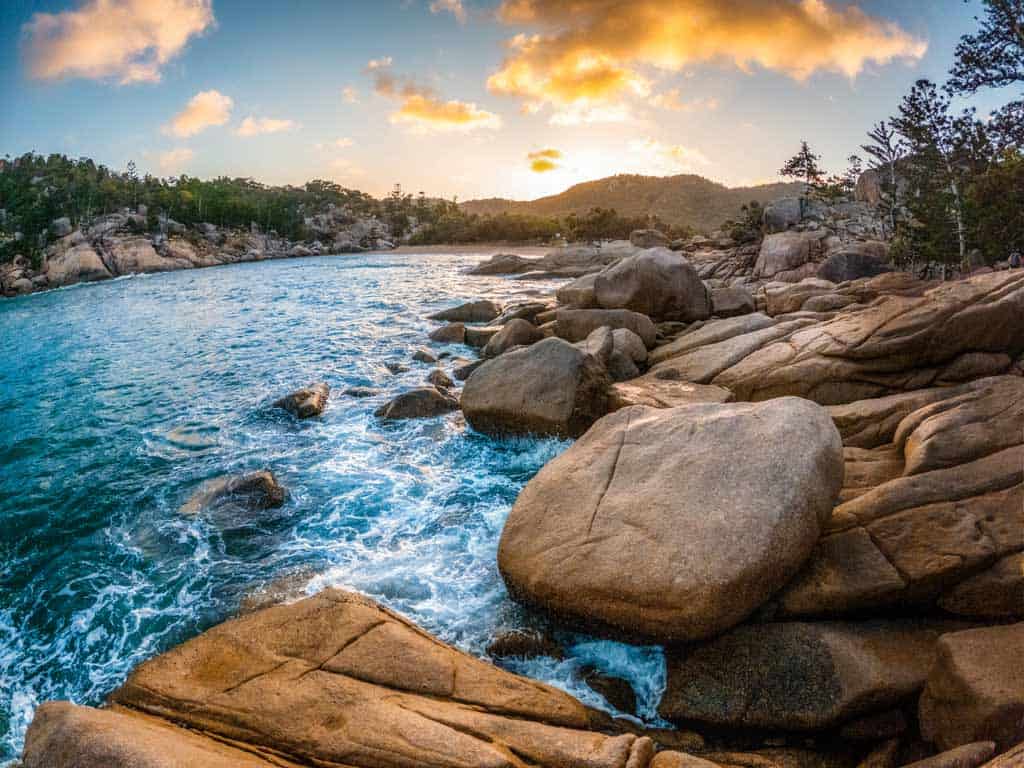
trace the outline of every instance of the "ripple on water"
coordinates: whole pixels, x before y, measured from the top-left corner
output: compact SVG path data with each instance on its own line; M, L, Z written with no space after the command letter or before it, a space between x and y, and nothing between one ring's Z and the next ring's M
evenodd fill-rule
M436 420L381 425L372 414L389 393L420 384L429 369L410 360L432 326L426 315L469 298L533 297L537 288L500 278L468 276L461 270L486 254L424 256L382 255L273 261L110 282L0 301L0 348L17 350L0 369L0 639L0 762L17 756L35 705L53 697L97 704L140 662L229 617L283 580L308 594L331 584L366 592L470 653L481 654L497 629L535 624L540 619L509 600L496 565L497 542L508 510L525 482L568 444L553 440L492 440L468 430L458 414ZM569 690L589 703L608 709L607 703L578 680L583 665L629 679L637 690L642 716L651 720L664 683L664 662L659 648L636 648L561 632L566 660L509 661L508 667ZM290 492L284 507L252 514L181 516L177 510L199 483L213 476L270 467ZM294 421L270 406L277 396L319 379L332 385L331 404L320 419ZM366 399L346 398L344 388L375 387L384 394ZM409 368L393 375L384 364L391 360Z

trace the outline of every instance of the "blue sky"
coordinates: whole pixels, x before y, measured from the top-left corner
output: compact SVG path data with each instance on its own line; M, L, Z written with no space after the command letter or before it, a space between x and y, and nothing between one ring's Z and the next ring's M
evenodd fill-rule
M89 156L120 169L133 159L140 169L160 175L244 175L270 183L297 183L320 177L382 195L397 181L408 191L465 199L487 196L532 198L617 172L697 173L730 185L768 181L803 138L821 153L829 170L839 170L873 122L890 115L915 78L944 79L958 35L973 29L978 6L954 0L642 0L618 4L605 0L406 0L250 2L227 0L4 0L0 27L0 153L15 155L31 150ZM975 102L984 110L1000 103L996 95ZM200 93L207 93L190 112L187 106Z

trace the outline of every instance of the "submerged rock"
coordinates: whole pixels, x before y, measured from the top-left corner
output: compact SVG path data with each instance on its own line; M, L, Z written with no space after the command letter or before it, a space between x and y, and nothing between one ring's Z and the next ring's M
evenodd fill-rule
M790 579L810 554L842 484L842 455L839 434L822 408L801 399L790 398L763 404L701 404L665 410L643 407L626 408L597 422L576 444L545 466L521 492L503 530L498 553L499 567L511 593L520 600L591 627L668 642L713 636L744 619Z
M326 383L320 382L298 390L276 401L274 405L285 410L299 418L305 418L320 415L326 406L330 391L329 387Z
M204 510L227 503L236 504L247 509L264 509L278 507L284 503L286 492L270 470L261 470L244 474L219 477L205 482L178 510L183 514L196 514Z
M564 652L560 645L550 636L537 630L509 630L497 633L486 649L489 656L496 658L518 657L523 658L534 658L544 656L561 660L564 656Z
M445 414L459 409L459 401L454 396L434 386L418 388L402 393L375 411L375 416L387 420L395 420L417 418L429 418Z

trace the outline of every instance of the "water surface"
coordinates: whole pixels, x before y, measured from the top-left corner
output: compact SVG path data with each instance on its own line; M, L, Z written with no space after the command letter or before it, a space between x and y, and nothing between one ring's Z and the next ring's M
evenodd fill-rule
M433 326L425 315L470 298L527 299L539 286L503 278L466 276L464 268L490 254L387 254L272 261L122 279L0 301L0 764L18 755L35 706L51 698L98 705L136 664L235 614L244 600L281 581L310 593L328 584L352 588L377 598L455 645L480 656L496 629L538 622L508 599L494 556L504 519L522 485L568 444L557 440L493 440L468 429L460 415L383 425L371 414L386 396L421 383L430 369L410 360ZM517 662L510 667L559 686L611 712L606 702L578 681L583 664L631 679L650 720L665 680L662 653L560 632L570 651L565 661ZM284 507L255 513L184 516L177 510L199 483L220 474L270 468L290 492ZM333 397L323 417L299 422L270 407L276 397L318 379L330 383ZM387 394L362 401L341 394L349 386L379 387ZM388 362L408 364L410 370L392 375ZM468 356L466 347L433 347Z

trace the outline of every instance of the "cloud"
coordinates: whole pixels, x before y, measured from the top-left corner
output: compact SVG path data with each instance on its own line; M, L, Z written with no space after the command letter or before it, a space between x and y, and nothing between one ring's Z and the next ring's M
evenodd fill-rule
M709 166L711 162L700 150L682 145L667 144L651 138L631 141L628 148L633 152L644 155L648 165L654 172L664 173L695 172L702 168Z
M368 63L366 68L371 71L375 70L388 68L392 65L393 61L392 57L388 56L377 59L371 59Z
M539 173L543 173L555 170L561 167L556 161L562 159L562 154L558 149L549 148L528 153L527 158L530 163L530 167L533 172Z
M399 106L390 116L391 123L409 125L418 131L470 131L480 128L498 129L502 122L498 115L479 108L475 103L456 100L445 100L437 95L431 88L417 84L410 79L397 76L390 70L391 58L380 60L371 60L366 69L374 77L374 88L376 93L397 102Z
M243 137L250 137L265 134L270 134L293 130L299 126L296 122L288 119L278 119L263 117L258 118L251 116L247 116L242 122L236 130L237 135Z
M69 77L116 80L121 84L160 81L162 67L181 52L193 36L201 34L215 23L211 0L87 0L74 9L54 14L41 12L34 14L23 27L29 72L33 78L47 80Z
M503 0L497 15L505 24L526 25L541 32L517 35L508 42L509 54L498 70L488 78L490 91L519 97L535 110L547 106L558 110L620 104L631 97L648 95L652 77L660 73L679 72L696 63L730 64L747 73L757 66L803 80L818 71L838 72L853 78L870 62L884 64L897 60L919 60L928 46L892 22L867 14L856 6L818 0L633 0Z
M223 125L228 122L233 105L233 100L216 90L198 92L188 103L185 108L172 119L171 123L163 128L164 133L182 138L186 138L197 134L209 127Z
M719 106L719 100L713 97L697 98L688 101L683 99L678 87L655 95L650 100L650 105L672 111L684 112L711 111L717 110Z
M461 0L433 0L429 6L430 11L435 14L443 12L451 12L460 23L465 23L467 19L467 12Z
M186 147L180 147L161 153L158 158L158 161L161 171L167 174L176 174L191 161L194 156L194 151Z
M352 86L346 86L341 90L342 100L348 104L355 104L359 102L359 94L357 89Z

